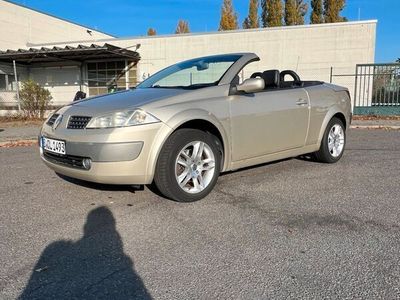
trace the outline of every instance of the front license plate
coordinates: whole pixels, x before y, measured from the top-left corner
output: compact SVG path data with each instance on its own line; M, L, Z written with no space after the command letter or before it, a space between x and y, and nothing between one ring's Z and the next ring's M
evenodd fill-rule
M42 146L43 150L54 153L64 155L66 154L65 147L65 142L63 141L51 139L43 137L42 138Z

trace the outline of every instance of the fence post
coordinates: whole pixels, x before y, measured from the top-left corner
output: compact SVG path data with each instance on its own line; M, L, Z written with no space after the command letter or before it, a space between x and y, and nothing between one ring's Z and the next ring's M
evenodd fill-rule
M355 78L354 94L354 99L353 110L353 112L356 106L357 89L358 79L358 65L356 65Z
M330 82L332 85L333 75L333 68L331 65L330 72Z

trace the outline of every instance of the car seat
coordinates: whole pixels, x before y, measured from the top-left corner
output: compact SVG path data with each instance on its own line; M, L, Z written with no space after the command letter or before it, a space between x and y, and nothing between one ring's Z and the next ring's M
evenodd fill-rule
M254 78L259 77L263 79L265 83L265 90L270 89L275 89L280 87L280 74L279 70L268 70L261 73L261 72L252 73L251 78Z

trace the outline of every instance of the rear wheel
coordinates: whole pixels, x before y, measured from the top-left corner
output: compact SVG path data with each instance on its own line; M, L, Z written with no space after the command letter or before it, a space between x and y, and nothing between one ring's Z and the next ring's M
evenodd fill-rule
M328 163L334 163L340 160L343 154L346 142L346 136L345 127L342 121L334 116L329 122L322 139L320 149L315 154L316 159L321 162Z
M222 152L219 148L220 143L216 137L208 133L195 129L180 129L171 135L164 145L159 156L156 168L156 172L154 180L157 187L163 195L173 200L181 202L190 202L199 200L209 194L215 185L219 175L221 167Z

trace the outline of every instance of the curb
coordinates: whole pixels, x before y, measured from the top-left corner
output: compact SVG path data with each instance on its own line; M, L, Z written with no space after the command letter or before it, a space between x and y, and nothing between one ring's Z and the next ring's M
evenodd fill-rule
M395 126L377 125L350 125L350 128L353 129L370 129L377 130L375 129L382 130L400 130L400 126Z

